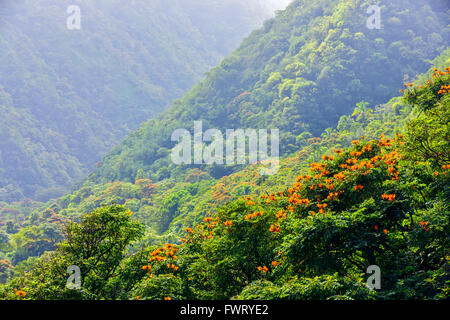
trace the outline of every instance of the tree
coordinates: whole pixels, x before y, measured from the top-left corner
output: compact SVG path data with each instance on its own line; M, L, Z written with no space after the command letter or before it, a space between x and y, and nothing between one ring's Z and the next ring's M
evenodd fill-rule
M132 212L119 205L101 207L82 217L80 223L71 222L67 224L64 231L66 238L55 251L47 252L35 262L29 271L14 279L6 286L0 290L0 297L11 299L24 297L32 299L92 299L109 298L111 293L108 289L108 282L115 277L123 260L126 256L126 250L129 245L143 235L143 225L131 219ZM69 276L66 269L70 266L80 267L81 287L78 291L66 287ZM17 290L27 294L17 296Z
M137 222L131 220L132 212L127 210L122 206L116 205L106 207L102 207L84 216L79 224L75 223L68 224L65 231L66 239L59 248L62 254L66 256L68 261L79 267L83 276L83 286L93 294L98 295L103 291L106 284L110 278L114 275L118 268L121 261L125 255L125 250L131 242L141 237L143 233L143 226Z
M434 165L439 166L450 165L450 134L450 103L450 95L447 94L450 87L450 68L447 68L446 72L435 70L433 74L433 81L428 83L428 85L410 89L405 95L404 100L413 106L419 115L413 120L408 123L407 127L406 142L405 149L407 150L408 156L417 160L422 159L426 161L430 160ZM409 88L412 84L408 84Z

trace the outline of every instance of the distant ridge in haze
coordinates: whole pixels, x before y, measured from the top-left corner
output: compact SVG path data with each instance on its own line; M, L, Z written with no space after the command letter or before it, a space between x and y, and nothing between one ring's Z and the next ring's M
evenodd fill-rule
M248 10L257 0L242 1L236 0L173 0L169 2L160 0L126 2L114 0L76 1L59 0L21 1L4 0L0 4L0 106L0 200L12 201L27 197L43 200L62 194L76 181L82 179L97 162L131 130L138 128L141 122L157 115L175 99L181 97L205 72L233 50L250 31L261 25L260 19L271 16L270 7ZM79 6L81 15L81 30L67 30L68 7L75 4Z

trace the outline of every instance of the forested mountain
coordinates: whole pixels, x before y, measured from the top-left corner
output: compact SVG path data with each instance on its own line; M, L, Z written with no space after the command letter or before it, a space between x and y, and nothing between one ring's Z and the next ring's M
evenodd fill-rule
M127 300L214 299L386 300L395 299L449 299L450 208L450 46L449 8L446 1L427 1L297 0L249 37L190 91L159 116L146 122L109 153L95 171L74 191L41 206L31 201L0 204L0 299L123 299ZM171 133L178 128L192 129L194 120L203 120L203 129L280 128L280 171L270 176L261 174L262 163L234 166L204 165L175 165L170 159ZM381 9L381 28L368 28L368 6L376 3ZM82 277L78 290L66 285L68 266L79 266ZM380 269L381 287L369 287L369 269Z
M82 214L86 214L99 207L113 203L119 204L134 212L135 217L149 226L158 234L177 235L187 226L191 226L201 222L204 216L215 212L219 206L247 195L261 195L294 183L297 176L312 162L319 161L322 155L332 153L337 149L351 146L351 142L363 136L369 139L377 139L381 134L392 136L402 131L405 124L412 116L410 107L398 98L394 98L378 106L372 106L362 100L350 113L341 117L336 126L328 128L317 137L306 137L301 148L292 154L282 159L279 172L272 176L265 176L260 173L261 165L251 165L227 176L216 179L206 172L197 168L189 169L183 179L168 179L158 182L143 178L138 179L134 182L116 181L103 184L87 184L74 192L61 197L57 202L51 202L46 215L51 213L75 220ZM432 64L442 70L450 63L450 49L448 49L435 60ZM421 84L432 75L431 71L420 78ZM30 220L26 224L33 224Z
M274 19L266 22L262 28L254 32L227 58L181 99L174 102L171 108L156 119L150 120L129 136L105 158L102 165L91 174L90 181L96 182L125 181L133 183L140 169L144 174L140 176L154 180L183 176L179 167L171 163L169 150L175 145L170 141L172 132L178 128L193 129L193 121L202 119L203 129L216 128L222 131L227 128L278 128L280 132L280 145L283 155L295 150L303 144L301 134L307 131L317 136L326 128L336 124L340 116L351 111L354 105L363 99L372 105L383 103L396 93L399 84L426 70L429 66L429 61L449 45L448 7L446 1L415 1L409 0L376 2L351 0L341 1L318 0L314 1L296 1ZM382 24L380 29L368 29L367 24L367 7L379 3ZM215 178L229 174L233 169L209 165L205 170Z
M262 24L262 20L274 14L273 10L285 6L286 2L252 0L243 2L236 0L172 0L169 5L161 0L127 2L112 0L78 1L41 0L37 1L24 0L16 1L5 0L0 2L0 144L0 200L19 200L25 196L41 200L61 194L76 181L80 180L97 162L131 130L138 128L140 123L158 114L202 77L205 72L233 50L250 31ZM71 4L80 7L80 30L68 29L67 22L73 14Z
M80 217L72 216L78 223L64 221L68 213L54 205L23 224L34 223L11 236L2 234L2 253L24 254L19 245L39 251L42 242L49 247L61 236L58 226L64 223L65 240L53 251L44 253L39 259L31 257L13 267L8 258L0 260L0 279L11 281L0 287L0 297L6 299L238 299L329 299L334 300L371 299L446 299L449 293L448 260L450 217L449 149L450 67L439 68L450 63L450 51L446 50L434 63L436 67L412 83L406 83L403 97L395 98L373 110L364 103L359 104L351 115L341 117L337 128L326 130L320 138L313 138L293 156L282 160L280 174L263 181L257 168L248 168L220 181L214 186L204 180L187 182L182 186L192 203L201 201L212 190L214 195L221 193L229 199L210 199L209 213L186 211L194 220L178 220L186 229L159 237L154 234L154 230L139 223L149 217L134 214L128 208L137 204L151 204L157 195L170 199L164 185L142 180L135 184L117 183L95 195L99 199L105 195L126 199L125 205L102 206ZM66 286L66 268L74 264L80 268L83 279L81 287L78 291ZM382 270L382 285L374 290L365 283L369 266ZM78 204L91 201L91 197L83 199L87 189L61 202L80 212ZM239 188L244 182L248 189L239 195ZM191 177L200 177L205 173L198 172Z

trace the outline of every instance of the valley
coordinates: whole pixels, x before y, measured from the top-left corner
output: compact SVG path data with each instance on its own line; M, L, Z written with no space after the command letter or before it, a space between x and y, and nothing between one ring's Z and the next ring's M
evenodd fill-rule
M223 41L217 38L216 49L191 49L192 39L179 38L184 47L199 55L212 54L201 62L194 54L192 63L179 60L184 48L172 47L174 73L154 72L161 63L153 60L152 52L165 56L164 49L145 49L134 40L147 34L126 32L131 44L145 57L139 66L132 63L127 67L140 69L130 86L117 68L104 73L115 83L86 112L95 111L92 124L63 111L72 126L55 117L54 121L75 135L72 142L104 151L102 160L78 172L63 194L48 193L33 200L17 196L18 189L10 182L0 192L0 293L0 299L11 300L353 300L445 300L449 297L450 163L450 46L449 8L446 1L297 0L243 38L235 50L218 50ZM34 113L46 114L47 103L20 112L11 107L18 101L26 102L23 92L7 91L0 80L0 106L7 118L0 128L1 174L19 174L32 185L34 172L14 169L27 157L13 151L13 143L28 151L40 133L34 132ZM67 161L55 161L57 152L74 156L56 129L49 128L46 135L59 137L51 149L39 141L39 149L49 157L39 158L38 172L55 172L56 162L74 171ZM94 98L102 90L100 73L98 82L82 83L88 69L73 70L79 79L72 92L91 89ZM68 284L67 268L75 266L82 277L77 290ZM194 33L210 45L211 36L204 32L215 18L211 15ZM85 63L100 63L82 38ZM189 9L179 8L178 14L200 7L207 11L205 3L194 1ZM155 88L174 81L173 95ZM30 128L32 136L16 130L12 122ZM116 29L117 43L110 43L109 52L126 36ZM88 164L100 156L82 153ZM135 91L138 84L152 89L147 93ZM102 117L110 119L106 126L96 125ZM111 139L106 139L95 130L105 130ZM90 27L82 22L82 29L69 32L83 32ZM191 312L210 310L202 305ZM150 15L143 9L132 14ZM131 100L137 103L135 107L125 107ZM193 39L194 30L184 29ZM169 33L160 31L162 41ZM95 138L105 144L102 150ZM221 61L219 52L227 54Z

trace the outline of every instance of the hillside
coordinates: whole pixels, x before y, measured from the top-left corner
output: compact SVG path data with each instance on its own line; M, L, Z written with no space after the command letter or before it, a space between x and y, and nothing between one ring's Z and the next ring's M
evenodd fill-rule
M232 300L443 300L449 298L450 242L450 45L449 9L445 1L380 0L382 29L366 29L368 1L350 0L297 1L246 38L239 48L208 73L205 78L156 118L145 122L109 153L90 176L69 193L42 205L29 200L11 203L0 202L0 300ZM273 175L262 175L263 163L232 165L176 165L171 159L171 133L178 128L192 129L195 120L203 120L203 129L258 128L280 130L280 169ZM68 286L67 267L78 266L82 278L79 288Z
M376 139L382 134L393 136L402 131L405 123L411 116L411 108L396 97L375 108L364 102L358 103L353 112L340 118L337 125L327 129L319 136L307 140L304 147L290 155L281 159L279 172L272 176L263 176L260 172L261 165L252 165L222 178L215 179L200 169L189 170L183 182L167 179L157 183L148 179L139 179L134 183L117 181L104 184L87 185L72 193L62 197L50 206L55 213L77 220L80 213L85 214L100 206L114 203L122 205L134 212L135 217L159 233L178 234L187 226L192 226L200 222L205 215L216 212L217 207L243 196L259 196L266 193L270 193L294 182L299 173L308 169L309 163L319 161L322 155L332 153L337 149L351 146L351 141L363 136L369 139ZM450 57L450 49L433 61L433 65L441 69L448 65ZM432 75L432 70L415 82L423 83L425 78Z
M27 197L44 201L64 193L76 182L82 179L111 148L119 143L128 132L137 128L141 122L156 116L200 80L204 73L232 51L250 31L262 24L261 20L273 16L271 10L282 7L274 1L268 1L273 6L261 6L258 0L244 2L233 0L222 1L172 0L169 7L161 0L128 2L125 7L121 1L102 0L85 1L80 4L81 30L69 30L65 24L70 15L66 12L72 1L43 0L37 1L6 1L0 3L0 87L0 201L15 201Z
M217 299L297 299L304 300L443 299L448 298L448 261L450 217L449 189L450 149L449 141L450 67L435 68L412 83L405 83L404 97L395 99L374 111L361 103L351 116L342 116L337 129L325 131L322 142L317 138L292 158L283 159L282 187L265 185L267 193L252 187L256 194L239 197L205 216L192 227L185 227L183 238L162 244L160 239L144 236L145 227L132 218L133 213L121 205L103 206L83 216L78 223L68 223L65 228L67 237L55 251L49 252L30 264L23 264L10 283L0 287L0 297L8 299ZM83 276L83 290L66 289L65 267L74 263L81 268ZM381 270L381 286L370 289L366 273L372 267ZM435 60L436 66L450 63L450 50ZM3 260L4 277L8 275L8 260ZM246 171L244 179L252 180L254 175ZM129 253L123 249L137 240ZM295 176L294 183L286 176Z
M355 0L339 1L320 0L316 1L296 1L274 19L266 22L262 28L254 32L227 58L181 99L174 102L171 108L160 116L145 123L109 153L88 180L95 183L119 181L135 183L136 177L158 181L168 178L185 179L187 170L195 166L180 167L170 161L170 149L175 145L170 140L172 132L180 127L191 131L195 120L203 120L203 129L254 128L279 129L281 153L286 155L303 145L302 133L309 132L314 136L320 135L325 128L336 125L340 116L349 113L356 104L363 100L373 106L383 103L396 94L398 86L428 69L430 61L449 45L448 9L444 1L388 1L380 5L383 16L382 29L370 29L366 27L368 2ZM229 174L238 168L219 166L196 166L216 179Z
M377 138L379 133L389 133L410 112L406 109L401 113L395 101L380 108L398 93L398 88L408 79L407 74L413 75L421 69L426 70L430 63L426 58L435 50L424 44L425 39L447 39L449 27L439 26L439 13L434 14L429 7L416 6L412 12L389 10L390 14L399 16L383 20L392 21L413 18L424 10L435 22L408 26L415 29L400 35L388 32L387 21L382 30L370 30L361 25L365 10L358 17L358 6L349 6L352 2L344 1L327 11L331 16L310 16L310 9L326 7L327 1L310 3L295 2L284 12L247 38L240 48L210 72L206 78L161 116L142 125L107 156L104 161L87 180L72 192L43 206L25 201L12 204L0 203L2 228L25 235L36 224L62 221L67 218L77 222L82 215L103 205L120 204L133 211L139 220L149 226L156 237L162 234L175 240L183 229L201 221L206 214L217 211L217 207L241 196L272 191L294 181L297 172L304 169L306 160L317 161L323 152L340 144L348 145L362 133L361 123L354 123L355 117L364 122L375 117L373 126L379 129L370 136ZM285 124L279 127L281 133L283 156L279 173L273 177L261 176L256 166L198 166L174 165L170 159L170 137L173 128L190 128L192 119L202 119L205 127L228 128L278 127L282 117ZM288 72L294 65L301 66L306 57L316 57L302 68L318 69L320 60L326 68L346 61L347 71L353 80L342 81L338 75L327 80L319 87L310 90L300 86L298 94L288 98L280 94L286 81L279 77L276 84L270 85L264 81L256 82L254 90L243 87L235 92L248 89L253 91L231 102L222 96L241 81L244 72L253 77L260 72L272 79L276 73L303 81L300 72L298 77ZM30 239L23 244L35 243L28 248L21 243L11 258L15 264L31 256L35 256L52 247L52 243L36 244L36 240L45 237L43 228L34 230ZM332 50L319 49L306 43L295 52L278 45L283 38L288 42L311 40L312 35L314 29L314 37L339 32L346 34L336 42L327 36L319 46ZM350 45L367 50L356 51L347 62L346 54L330 60L325 54L333 54L334 46L350 49ZM314 107L320 109L329 104L330 110L319 113L321 121L308 123L301 121L295 114L305 112L309 117L315 113ZM226 86L218 86L226 65L238 65L242 67L231 74ZM344 41L350 34L349 28L360 26L363 34L353 35L360 40ZM351 93L346 91L355 78L360 82L362 93ZM338 28L328 24L329 29L321 29L323 19L340 21ZM397 57L393 48L409 50L410 54ZM372 43L385 43L378 51L371 48ZM296 38L284 30L292 32L306 31ZM266 52L257 48L262 45L273 49ZM435 64L443 69L446 65L445 61ZM439 12L439 6L434 2L433 9ZM382 122L393 127L381 127ZM304 14L312 21L304 21ZM317 105L317 99L326 103ZM354 116L349 118L357 104ZM309 99L303 99L307 91ZM254 112L245 112L250 107ZM414 36L417 41L407 39ZM273 61L265 64L264 59ZM272 55L280 57L272 60ZM337 128L337 133L330 128Z

